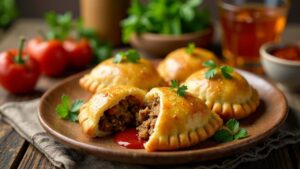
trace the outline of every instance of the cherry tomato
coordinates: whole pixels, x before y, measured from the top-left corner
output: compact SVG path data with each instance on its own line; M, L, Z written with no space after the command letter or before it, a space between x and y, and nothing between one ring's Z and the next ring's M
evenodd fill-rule
M37 38L30 40L27 46L27 52L34 58L38 61L40 68L42 73L48 76L56 76L60 75L64 72L67 65L67 53L63 47L62 43L60 41L56 40L52 40L44 41L44 40L40 38Z
M88 41L85 39L81 39L78 41L73 40L75 39L68 39L63 42L63 45L65 49L68 53L68 59L71 66L77 69L81 69L86 67L91 61L93 52L90 46Z
M0 84L8 91L14 94L20 94L27 93L33 90L38 80L40 73L39 66L36 60L31 57L31 56L24 52L23 51L23 44L25 43L25 39L22 39L20 43L20 47L18 52L16 49L14 49L0 53Z

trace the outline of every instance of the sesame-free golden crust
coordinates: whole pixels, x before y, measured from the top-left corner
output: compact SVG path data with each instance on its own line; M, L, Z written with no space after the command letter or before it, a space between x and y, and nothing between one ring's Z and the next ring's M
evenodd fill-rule
M142 58L136 63L127 62L117 63L113 63L113 59L109 59L99 64L89 73L85 75L80 79L79 83L81 87L88 91L92 93L96 93L97 91L109 86L124 85L134 86L146 90L148 90L154 87L162 85L163 79L159 75L152 63L147 60Z
M232 78L228 79L221 75L218 69L216 76L211 79L206 79L205 74L208 69L206 68L192 74L184 83L188 88L188 92L199 98L205 102L209 109L217 113L224 119L234 118L237 119L245 118L246 117L255 111L259 104L260 99L257 90L250 86L244 77L235 71L232 74Z
M207 107L204 102L197 98L189 94L187 94L183 97L177 95L177 93L170 88L163 87L159 88L155 88L146 94L145 98L145 102L149 102L153 99L159 97L160 103L160 110L154 127L154 131L149 138L149 139L144 145L146 151L169 150L174 150L191 146L197 144L202 141L210 137L222 126L223 122L221 118L216 114L210 111Z
M188 54L186 51L186 48L181 48L174 51L167 55L167 57L160 63L158 67L158 71L161 76L167 82L171 80L177 80L181 82L183 81L190 75L196 71L201 69L202 67L203 69L203 63L208 60L214 60L215 62L219 62L216 56L211 52L207 50L200 48L195 48L192 54Z
M87 102L81 107L79 115L78 114L79 123L84 133L85 133L91 137L99 137L104 136L110 134L110 133L99 130L98 125L100 119L104 114L105 111L116 105L120 101L128 96L133 96L142 102L143 102L146 92L145 91L135 87L129 86L111 86L106 88L105 88L98 91L98 93L93 95L89 101Z

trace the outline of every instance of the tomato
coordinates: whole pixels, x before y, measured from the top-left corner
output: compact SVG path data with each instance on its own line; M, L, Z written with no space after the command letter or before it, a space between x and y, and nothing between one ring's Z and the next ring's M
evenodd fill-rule
M93 52L90 46L88 41L85 39L81 39L78 41L76 41L72 39L68 39L63 42L63 45L65 49L68 53L68 59L71 66L75 68L80 69L85 68L91 61Z
M39 65L38 64L36 60L31 57L31 56L24 52L23 51L23 45L19 45L21 46L18 53L16 49L14 49L0 53L0 84L8 91L14 94L20 94L27 93L33 90L38 80L40 73ZM24 42L22 39L21 43L25 44L25 39Z
M56 40L51 40L45 41L40 38L36 38L29 41L26 51L34 58L38 61L40 68L42 73L48 76L56 76L60 75L65 71L67 64L67 53L63 47L62 43L60 41Z

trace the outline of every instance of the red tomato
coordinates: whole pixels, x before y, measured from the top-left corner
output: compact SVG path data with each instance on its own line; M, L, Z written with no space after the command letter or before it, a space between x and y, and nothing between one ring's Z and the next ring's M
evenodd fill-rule
M80 39L79 41L71 40L73 39L69 39L64 41L63 45L65 49L68 53L68 59L71 66L75 68L80 69L85 68L91 61L93 52L90 46L88 41L85 39Z
M63 47L62 43L60 41L56 40L43 41L41 38L37 38L30 40L27 46L27 52L34 58L38 61L40 68L42 73L49 76L56 76L61 75L64 71L67 65L67 53Z
M36 60L35 60L25 53L22 54L23 58L21 62L19 63L15 61L15 57L18 55L17 50L14 49L12 50L0 53L0 82L3 87L10 92L16 94L20 94L27 93L33 90L36 84L40 74L39 67L39 66Z

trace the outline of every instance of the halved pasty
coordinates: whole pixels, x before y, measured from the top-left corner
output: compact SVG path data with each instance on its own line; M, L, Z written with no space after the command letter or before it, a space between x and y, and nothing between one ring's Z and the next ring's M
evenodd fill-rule
M196 144L212 136L222 125L223 121L218 115L210 111L204 103L199 99L191 95L187 94L183 97L179 96L173 89L165 87L160 88L154 88L147 93L145 99L146 107L138 113L137 122L138 126L137 129L139 138L146 140L144 146L146 151L167 150L173 150L188 147Z
M191 54L190 54L186 52L187 48L181 48L174 51L167 55L167 57L160 63L158 67L158 71L161 77L167 82L171 80L177 80L181 82L183 81L189 76L193 73L202 68L203 68L203 63L208 60L213 60L217 62L218 60L216 56L211 52L207 50L200 48L195 48Z
M85 75L81 78L79 82L81 87L90 92L95 94L99 90L106 87L120 85L125 85L134 86L146 90L148 90L154 87L161 85L163 80L159 75L155 68L150 61L141 58L137 63L128 62L116 63L113 62L113 59L109 59L103 62L98 65L89 73Z
M93 95L91 99L81 107L80 112L78 117L80 125L82 128L84 133L92 137L103 136L120 131L124 130L130 126L134 127L136 119L136 113L138 113L140 108L142 108L143 104L144 97L146 93L145 91L138 88L133 87L129 86L111 86L104 89L99 90L97 94Z
M191 75L184 83L187 87L187 91L204 101L208 107L208 108L217 113L224 119L234 118L239 119L243 118L254 112L259 104L259 96L257 91L251 86L248 83L244 77L235 71L231 73L232 78L225 78L221 73L219 69L214 77L210 79L205 79L205 74L209 69L205 68Z

